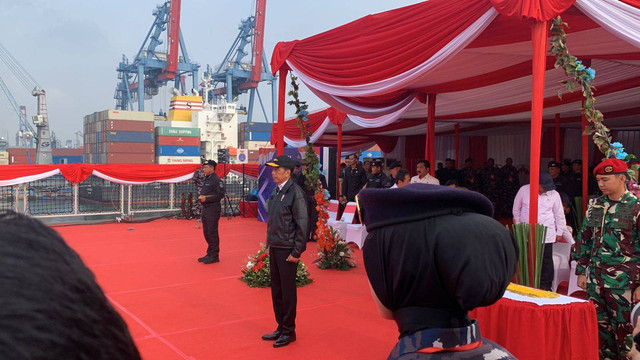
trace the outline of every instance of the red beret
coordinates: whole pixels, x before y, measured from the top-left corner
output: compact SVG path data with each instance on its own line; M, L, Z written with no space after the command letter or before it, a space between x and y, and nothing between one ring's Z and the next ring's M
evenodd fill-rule
M594 175L608 175L615 174L626 173L627 169L627 165L624 161L614 158L610 158L603 161L595 167L593 171Z

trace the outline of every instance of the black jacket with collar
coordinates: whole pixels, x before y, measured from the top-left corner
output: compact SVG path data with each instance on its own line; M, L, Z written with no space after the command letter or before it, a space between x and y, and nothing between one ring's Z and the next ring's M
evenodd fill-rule
M280 192L278 192L278 186L273 190L268 200L267 207L268 211L267 232L267 245L271 247L292 249L291 256L298 258L305 251L308 226L308 217L304 191L297 185L293 179L288 179Z

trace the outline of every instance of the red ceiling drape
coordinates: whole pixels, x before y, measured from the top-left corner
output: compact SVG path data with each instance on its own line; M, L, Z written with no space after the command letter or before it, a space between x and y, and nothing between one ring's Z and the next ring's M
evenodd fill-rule
M490 0L490 1L494 8L503 15L523 18L528 20L543 21L549 20L557 16L572 6L575 0Z

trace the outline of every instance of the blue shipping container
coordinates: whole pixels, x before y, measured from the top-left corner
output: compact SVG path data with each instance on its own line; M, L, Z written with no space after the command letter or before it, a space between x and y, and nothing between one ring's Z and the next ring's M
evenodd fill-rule
M145 132L123 131L105 131L105 142L123 142L146 143L154 143L154 132Z
M178 146L162 145L156 147L156 156L200 156L200 147L196 146Z
M53 163L56 164L67 164L82 163L83 161L83 157L81 156L53 156Z
M250 132L249 131L248 136L245 136L245 140L252 141L269 141L271 137L271 133L269 132Z

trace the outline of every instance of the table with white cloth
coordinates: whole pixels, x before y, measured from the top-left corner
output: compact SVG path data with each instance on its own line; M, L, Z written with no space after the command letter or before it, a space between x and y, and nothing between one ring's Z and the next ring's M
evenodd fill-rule
M482 336L503 346L520 360L560 359L567 360L598 360L598 332L595 308L591 302L575 298L518 286L509 286L515 291L507 290L502 298L493 305L476 309L470 312L470 317L478 320ZM558 296L552 298L544 296Z

